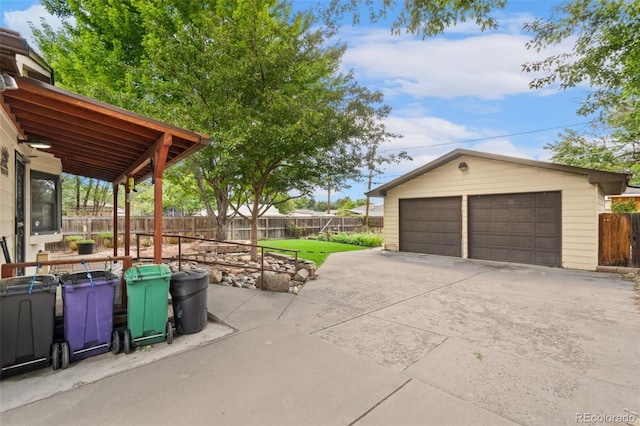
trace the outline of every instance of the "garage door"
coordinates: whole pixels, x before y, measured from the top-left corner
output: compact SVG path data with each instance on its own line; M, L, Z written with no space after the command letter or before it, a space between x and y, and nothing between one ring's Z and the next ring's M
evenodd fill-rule
M506 194L468 197L469 211L469 258L553 266L561 266L561 192L542 192L538 193Z
M461 213L462 197L447 197L445 198L405 199L400 200L400 222L399 226L400 232L400 251L461 257L462 222Z

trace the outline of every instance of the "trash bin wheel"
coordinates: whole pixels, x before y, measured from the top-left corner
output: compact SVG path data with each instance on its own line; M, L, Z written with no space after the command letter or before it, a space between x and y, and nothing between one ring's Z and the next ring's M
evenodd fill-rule
M57 343L53 343L52 348L52 369L57 371L60 367L60 344L56 342Z
M170 322L168 321L166 325L166 338L167 344L171 344L173 340L173 330Z
M60 344L61 352L61 367L62 369L66 369L68 367L70 359L70 350L68 342L64 342Z
M131 338L129 329L128 328L124 330L123 337L123 349L125 354L129 354L131 351Z
M118 334L117 330L113 330L112 335L112 343L111 350L114 355L120 353L121 349L119 333Z

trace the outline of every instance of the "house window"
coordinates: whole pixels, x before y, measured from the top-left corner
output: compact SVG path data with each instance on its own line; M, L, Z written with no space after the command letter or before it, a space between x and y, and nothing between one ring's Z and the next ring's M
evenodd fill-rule
M31 235L38 235L58 233L61 229L61 219L62 213L61 204L61 186L60 177L58 176L32 170L30 179L31 193Z

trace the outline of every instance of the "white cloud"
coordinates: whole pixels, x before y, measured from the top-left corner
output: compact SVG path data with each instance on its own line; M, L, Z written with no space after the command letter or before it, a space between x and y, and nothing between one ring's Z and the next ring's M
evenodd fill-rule
M372 82L389 97L407 94L419 99L430 96L448 99L464 96L487 100L498 100L506 96L530 92L529 83L536 76L522 72L522 64L541 59L546 56L566 49L571 44L564 44L539 54L532 50L526 49L525 44L532 37L521 33L496 33L449 38L441 37L423 40L408 36L390 36L387 30L366 29L356 32L350 32L348 48L344 56L344 67L355 71L357 80Z
M26 39L31 47L35 48L35 43L29 23L33 23L36 27L40 27L40 19L44 18L47 23L54 29L61 28L63 21L59 18L52 15L47 12L44 6L40 5L34 5L25 10L5 11L3 14L3 25L11 30L18 31L22 37Z

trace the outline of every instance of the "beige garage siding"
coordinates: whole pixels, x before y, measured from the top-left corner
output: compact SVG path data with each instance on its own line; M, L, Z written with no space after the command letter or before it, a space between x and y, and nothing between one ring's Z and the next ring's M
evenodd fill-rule
M398 251L399 243L398 207L400 198L419 198L430 197L463 196L463 257L468 257L467 200L468 195L553 191L562 191L562 266L566 268L594 270L597 265L598 229L597 214L605 208L599 200L603 198L598 185L589 184L586 176L582 175L469 156L462 156L427 173L389 190L385 198L385 224L384 229L385 249ZM458 163L465 161L469 169L464 172L458 170Z

